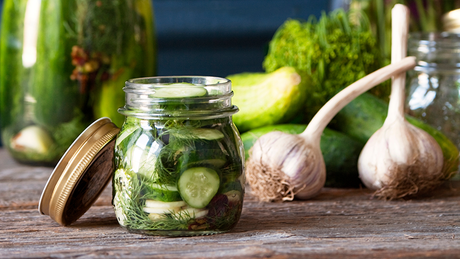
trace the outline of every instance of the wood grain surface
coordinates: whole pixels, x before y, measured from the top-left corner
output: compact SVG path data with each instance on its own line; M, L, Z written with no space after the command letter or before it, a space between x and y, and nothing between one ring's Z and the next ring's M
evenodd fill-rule
M129 232L118 225L111 204L111 186L107 187L101 196L85 215L69 227L61 227L47 216L40 215L37 209L40 195L52 170L51 168L26 166L15 163L4 150L0 149L0 258L271 258L460 258L460 181L448 182L434 192L419 199L392 201L372 200L372 192L365 189L344 189L326 188L313 200L281 203L260 203L247 193L241 218L236 228L228 233L208 236L186 237L165 237L147 236Z

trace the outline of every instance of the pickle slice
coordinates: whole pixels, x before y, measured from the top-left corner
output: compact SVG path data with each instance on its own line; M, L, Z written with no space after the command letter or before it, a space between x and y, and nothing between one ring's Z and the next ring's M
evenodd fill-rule
M202 208L206 207L217 192L219 188L220 184L220 180L218 175L216 171L210 168L204 167L196 167L185 170L180 177L178 182L178 186L179 192L182 198L190 207L197 208Z

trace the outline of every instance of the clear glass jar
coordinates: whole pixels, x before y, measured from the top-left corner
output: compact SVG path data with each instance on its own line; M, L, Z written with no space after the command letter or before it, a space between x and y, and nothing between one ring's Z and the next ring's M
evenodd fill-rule
M231 82L226 79L214 77L153 77L128 80L125 87L126 105L118 111L127 117L115 143L115 171L113 175L113 203L118 222L131 231L154 235L186 236L191 235L204 235L225 232L233 228L238 221L241 213L244 193L244 149L238 132L230 117L239 109L231 104Z
M410 35L409 42L408 54L417 57L417 65L414 70L408 72L408 92L406 100L406 112L439 130L443 133L460 149L460 34L446 33L414 33Z
M17 161L30 164L54 166L76 137L94 120L101 117L110 117L119 127L123 123L124 117L115 111L124 104L124 94L121 87L128 78L154 75L156 55L152 5L151 0L35 0L4 0L0 46L0 112L3 144Z

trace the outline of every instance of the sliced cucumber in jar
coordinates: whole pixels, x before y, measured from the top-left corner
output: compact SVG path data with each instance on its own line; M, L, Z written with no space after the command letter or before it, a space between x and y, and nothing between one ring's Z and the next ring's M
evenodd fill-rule
M153 200L163 202L168 202L181 201L181 198L182 199L178 190L175 186L167 185L162 185L154 183L148 183L144 182L143 197Z
M174 218L178 220L185 219L190 219L194 218L197 219L202 218L208 214L208 210L206 209L200 209L189 207L190 208L185 208L177 212L172 215L173 217Z
M204 167L196 167L194 168L190 168L184 171L181 175L178 181L178 189L180 194L182 198L190 207L197 208L202 208L206 207L217 192L219 188L220 184L220 179L218 173L214 170L210 168Z
M172 208L161 208L145 207L144 206L143 211L147 213L160 214L169 214L177 212L181 209L176 207Z
M126 167L139 174L145 179L152 181L156 181L159 178L156 166L160 151L163 146L163 144L157 141L150 135L146 134L140 135L135 144L131 146L129 150L125 153L124 163Z
M186 83L174 83L176 84L171 84L167 86L155 89L155 93L151 96L158 98L182 98L195 97L199 97L207 95L207 91L203 86L199 86Z
M142 129L134 126L132 127L128 127L122 131L121 131L117 137L115 145L118 146L129 136L135 132L137 130L139 130L139 134L141 133Z
M212 140L216 140L224 138L224 134L220 131L216 129L206 128L185 128L187 127L177 130L170 130L170 133L173 137L181 139L193 139Z
M164 202L155 200L151 200L149 199L145 201L145 205L146 207L157 208L165 208L169 209L178 208L185 206L186 206L186 204L185 202L181 200L180 201L168 202Z
M227 156L219 149L205 149L201 150L195 150L183 153L179 159L179 166L183 171L187 168L194 167L208 167L217 169L223 167L227 162Z
M154 200L146 200L145 203L145 207L144 205L143 211L148 213L151 214L168 214L175 213L180 211L182 207L186 206L186 203L183 201L165 202Z

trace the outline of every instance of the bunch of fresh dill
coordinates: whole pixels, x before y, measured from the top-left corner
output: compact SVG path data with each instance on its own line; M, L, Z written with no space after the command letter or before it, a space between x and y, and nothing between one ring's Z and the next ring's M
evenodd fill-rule
M351 20L349 13L339 9L328 14L324 13L318 21L314 17L310 17L308 21L289 19L278 29L269 45L269 50L262 65L268 73L284 66L292 66L301 74L303 82L307 84L309 93L306 105L306 120L310 119L328 100L340 90L380 67L380 54L376 40L372 33L369 22L365 15L361 15L359 20ZM379 87L373 92L381 97L389 95L389 89Z

